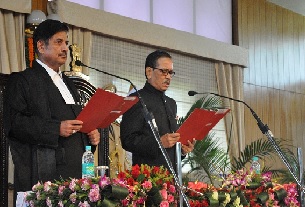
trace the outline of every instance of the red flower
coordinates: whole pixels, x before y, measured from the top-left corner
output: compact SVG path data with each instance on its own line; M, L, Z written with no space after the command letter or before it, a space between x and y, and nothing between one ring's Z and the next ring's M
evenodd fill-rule
M131 174L134 179L137 179L140 174L140 167L137 165L136 165L132 167L132 171Z
M152 170L153 173L155 174L159 173L160 169L160 167L156 166L154 166Z
M118 179L125 179L126 177L126 173L124 172L120 172L118 175Z

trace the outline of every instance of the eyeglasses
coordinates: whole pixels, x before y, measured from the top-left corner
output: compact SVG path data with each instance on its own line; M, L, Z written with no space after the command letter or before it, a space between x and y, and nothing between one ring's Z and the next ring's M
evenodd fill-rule
M169 73L172 78L175 74L176 73L172 70L166 69L156 68L152 68L154 69L152 70L157 69L162 72L162 75L167 76Z

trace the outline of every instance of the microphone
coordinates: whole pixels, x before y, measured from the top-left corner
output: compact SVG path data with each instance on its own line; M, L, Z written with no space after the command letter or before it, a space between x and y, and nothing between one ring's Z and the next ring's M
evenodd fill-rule
M263 123L261 120L251 107L246 103L245 102L238 99L236 99L229 97L225 96L215 93L209 92L199 93L195 91L189 91L188 94L189 96L193 96L197 94L210 94L220 97L224 98L238 102L243 103L251 112L254 117L257 121L257 123L259 127L263 134L267 133L269 130L268 126L264 124Z
M188 94L189 96L193 96L197 94L199 94L195 91L189 91Z
M173 175L176 185L177 186L178 186L182 196L188 207L190 207L190 205L185 194L183 192L176 174L172 164L170 160L169 156L162 145L160 140L160 136L153 114L148 111L147 107L142 98L136 87L132 82L132 81L126 78L120 77L122 76L115 75L99 69L88 66L83 63L79 60L75 60L75 65L79 66L83 66L103 73L126 81L130 83L135 90L139 99L140 102L143 108L144 117L147 122L149 125L155 138L168 166L170 170Z
M305 194L305 188L299 179L294 172L292 167L290 163L288 161L285 154L283 153L281 149L276 142L272 133L267 124L264 124L258 116L250 106L245 102L241 100L221 95L216 93L208 92L203 93L199 93L195 91L189 91L188 94L189 96L193 96L197 94L210 94L224 98L238 102L243 103L251 112L254 118L256 119L257 123L258 126L262 133L267 137L269 141L273 146L275 150L278 154L283 162L286 166L290 173L291 174L298 185L302 190Z

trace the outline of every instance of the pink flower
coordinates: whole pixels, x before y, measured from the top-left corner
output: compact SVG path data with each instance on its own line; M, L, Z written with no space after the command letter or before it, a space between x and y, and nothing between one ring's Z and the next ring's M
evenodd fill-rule
M123 187L126 187L127 183L126 181L122 179L115 178L112 180L113 184L116 184Z
M99 186L102 188L106 187L105 186L110 184L111 183L109 179L110 178L108 178L104 176L105 177L100 178L99 182Z
M122 205L124 206L128 206L129 202L129 200L125 199L121 201Z
M51 189L51 184L53 184L49 181L48 181L44 183L44 191L47 192Z
M272 174L273 173L269 171L269 172L262 173L262 178L264 181L265 182L270 182L271 180Z
M64 205L62 201L60 200L58 203L58 207L64 207Z
M40 191L38 191L37 190L36 195L37 200L40 200L41 196L40 195Z
M91 189L90 190L88 197L89 195L89 200L92 202L96 202L101 199L101 196L99 192L99 188L98 185L92 185L93 188Z
M90 188L90 184L88 179L86 178L87 179L82 179L82 181L81 186L82 190L88 190Z
M160 189L160 193L163 199L163 200L167 200L168 195L166 189L162 189L161 191Z
M163 201L160 203L160 207L169 207L169 202L167 201Z
M65 188L65 186L59 186L58 189L58 193L59 195L63 195L63 192Z
M38 189L41 185L41 183L39 181L37 184L32 187L32 191L34 191L38 190Z
M169 188L169 192L172 193L176 193L176 189L174 185L170 185Z
M48 207L52 207L52 203L49 197L48 196L46 200L46 204Z
M75 191L75 187L76 185L77 179L72 179L69 185L69 189L73 191Z
M173 195L169 194L168 197L168 202L170 203L174 202L175 199Z
M69 198L73 204L74 203L76 202L76 192L75 192L71 194L70 194Z
M152 187L152 183L150 181L146 181L141 185L145 188L144 189L150 190Z
M84 201L84 203L80 202L78 206L81 207L90 207L90 206L87 201Z

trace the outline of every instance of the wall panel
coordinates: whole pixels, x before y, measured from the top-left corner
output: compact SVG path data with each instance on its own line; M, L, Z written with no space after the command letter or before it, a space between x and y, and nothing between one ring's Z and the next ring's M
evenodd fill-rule
M304 17L300 15L278 6L264 0L238 0L238 29L239 45L249 49L249 68L245 70L244 77L244 92L245 102L249 104L258 115L264 123L268 125L275 137L287 140L296 147L302 147L305 160L305 146L304 142L305 130L305 112L304 108L305 94L305 22ZM250 112L246 108L245 115L245 124L246 144L264 136L257 127ZM277 165L282 163L278 159Z

